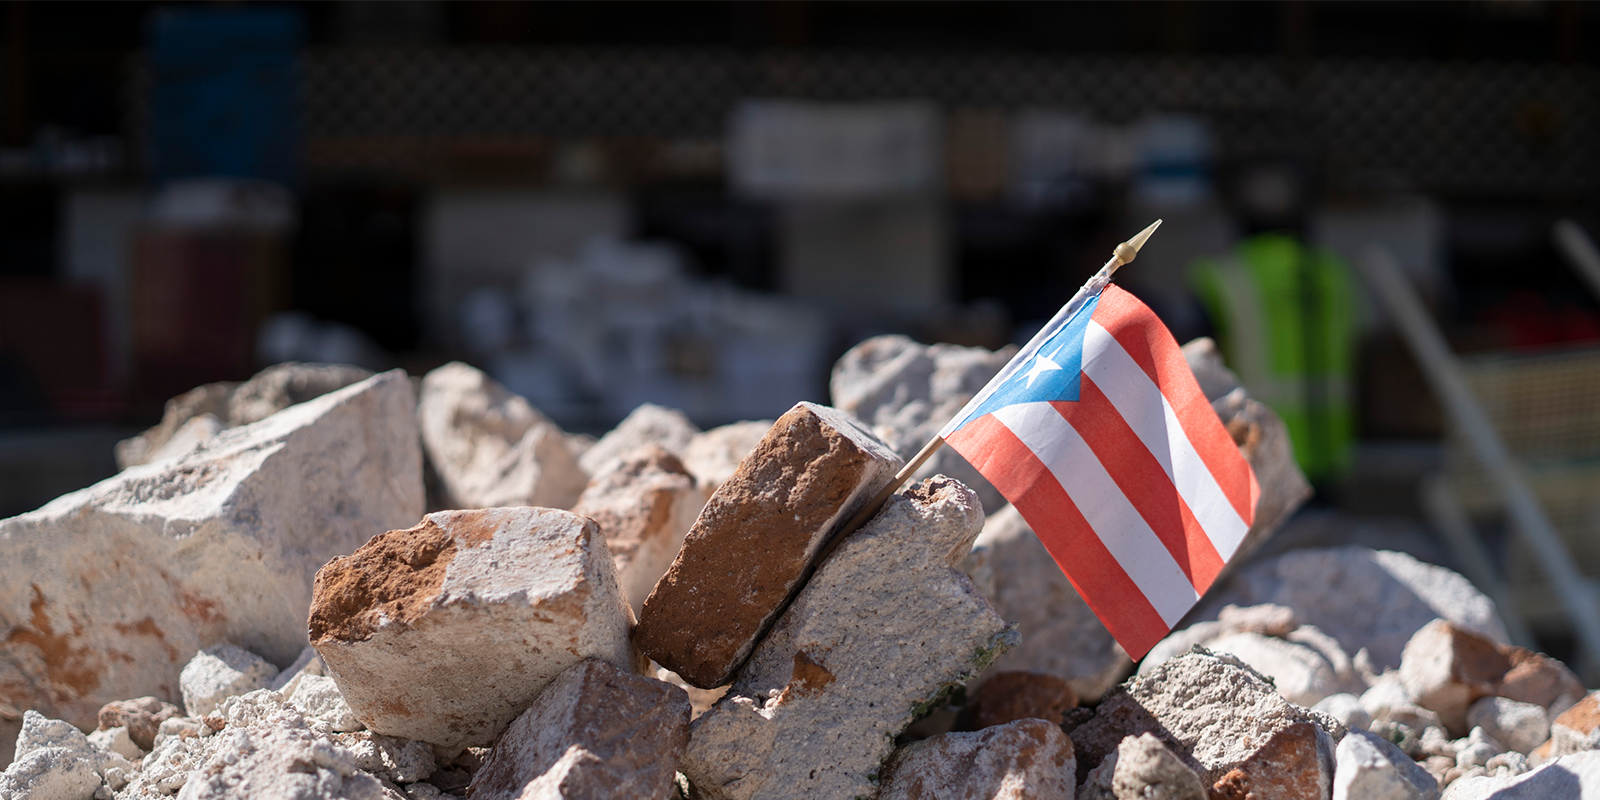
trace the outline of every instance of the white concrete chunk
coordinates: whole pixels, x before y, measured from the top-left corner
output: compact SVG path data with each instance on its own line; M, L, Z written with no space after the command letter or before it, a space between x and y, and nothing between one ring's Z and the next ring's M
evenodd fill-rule
M375 532L410 523L422 513L423 493L412 389L404 373L395 370L291 407L258 422L220 432L183 458L132 468L94 486L64 496L34 512L0 521L0 619L8 620L9 632L0 639L0 707L32 708L87 729L95 726L100 708L109 702L148 695L178 699L180 671L195 652L219 641L231 641L278 664L290 663L305 645L312 576L329 557L352 551Z
M255 654L228 642L220 642L199 652L185 666L180 675L180 683L186 712L189 716L198 717L208 714L224 699L267 687L278 674L278 668Z
M1392 743L1366 731L1352 730L1339 744L1336 750L1336 764L1333 785L1333 800L1434 800L1440 795L1437 780Z
M1016 634L954 566L962 560L982 525L982 510L974 491L941 475L893 497L873 520L846 540L819 568L754 652L729 692L692 725L692 739L680 769L707 800L729 800L871 796L896 735L947 691L971 679L1016 640Z
M374 732L426 741L445 748L489 745L558 672L586 657L598 657L629 671L640 668L628 637L632 615L618 586L611 557L594 521L567 512L541 508L501 508L433 513L417 526L376 536L353 555L332 560L318 574L310 625L312 642L356 717Z
M444 489L446 507L473 508L525 505L567 509L577 500L590 476L577 462L582 447L520 395L516 395L478 369L457 361L430 371L422 380L417 412L423 445Z

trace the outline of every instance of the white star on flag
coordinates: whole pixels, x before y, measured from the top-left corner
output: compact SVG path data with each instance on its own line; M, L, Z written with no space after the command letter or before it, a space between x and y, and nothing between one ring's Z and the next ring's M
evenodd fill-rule
M1026 376L1027 380L1027 386L1031 388L1036 379L1042 374L1049 371L1061 370L1062 367L1046 356L1040 354L1035 356L1034 363Z

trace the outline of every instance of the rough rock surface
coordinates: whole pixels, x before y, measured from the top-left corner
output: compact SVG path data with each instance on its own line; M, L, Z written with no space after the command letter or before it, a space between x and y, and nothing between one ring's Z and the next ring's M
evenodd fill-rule
M1311 625L1336 639L1346 652L1354 654L1364 647L1375 672L1400 666L1402 650L1412 634L1439 617L1479 632L1500 643L1509 639L1491 601L1461 576L1444 568L1425 564L1406 554L1351 545L1342 547L1297 550L1249 564L1207 595L1185 621L1215 620L1225 605L1254 606L1267 602L1292 608L1300 623Z
M324 723L333 731L342 732L357 731L364 727L344 700L334 680L327 676L301 675L292 693L287 698L291 705L307 717Z
M910 459L1012 358L1016 348L1008 346L998 351L946 344L923 345L901 335L882 335L857 344L835 363L830 380L830 395L833 405L863 420L904 459ZM981 474L950 448L942 448L912 477L921 478L945 473L973 488L979 495L987 512L997 511L1007 502Z
M1243 631L1223 636L1206 644L1207 648L1217 652L1233 654L1256 671L1272 679L1279 693L1291 702L1303 706L1312 706L1341 687L1332 665L1314 649L1294 642L1253 632Z
M1110 755L1093 771L1078 800L1207 800L1206 789L1199 776L1154 735L1147 733L1123 739L1116 752Z
M430 371L422 380L417 412L423 445L442 486L442 502L453 509L527 505L566 509L572 505L584 489L590 475L578 463L583 444L563 431L533 406L479 370L457 361Z
M674 770L689 741L690 702L683 690L664 682L622 671L607 663L589 658L571 667L552 680L528 708L502 736L474 778L468 792L476 800L516 800L520 798L590 798L621 797L661 800L672 796Z
M1286 426L1270 408L1248 396L1235 375L1225 367L1214 342L1208 338L1198 338L1182 346L1182 351L1201 388L1254 472L1261 492L1255 511L1255 521L1233 557L1239 560L1260 544L1311 495L1311 487L1295 461Z
M927 797L942 800L1070 800L1074 797L1075 765L1072 742L1057 726L1038 719L1024 719L970 733L947 733L904 746L895 752L885 770L887 776L877 800L920 800Z
M596 520L614 560L620 583L635 613L641 611L645 599L675 559L688 532L710 496L675 456L657 444L645 444L633 451L608 461L604 471L596 475L571 511Z
M585 657L599 657L628 670L638 666L627 638L632 615L618 586L611 557L593 520L542 507L435 512L414 527L378 535L350 556L333 559L318 574L310 621L311 640L355 715L373 732L424 740L445 748L489 745L557 673Z
M87 489L65 495L37 511L0 521L0 619L9 631L0 642L0 718L30 707L88 729L106 702L145 695L177 699L180 669L195 652L225 638L282 665L304 648L312 575L330 557L352 551L376 531L409 523L421 514L423 497L412 388L405 374L395 370L295 406L255 423L221 432L185 457L133 468Z
M229 698L200 724L197 736L169 738L147 757L143 767L120 797L133 799L162 798L176 793L181 800L217 800L248 797L289 800L389 800L382 782L360 770L353 754L307 723L299 713L284 704L280 695L270 690L258 690L249 694Z
M1562 757L1529 772L1507 777L1472 777L1459 779L1450 785L1443 795L1443 800L1571 800L1600 797L1600 752L1585 752Z
M1302 625L1291 608L1270 603L1247 607L1228 605L1221 609L1216 620L1200 622L1174 632L1151 649L1139 667L1140 674L1147 674L1169 659L1186 652L1196 645L1235 655L1252 668L1273 680L1280 694L1298 705L1312 706L1325 697L1342 692L1362 692L1368 686L1356 664L1337 640L1312 625Z
M9 800L89 800L101 788L102 780L89 763L76 753L64 748L49 747L37 749L19 757L0 774L0 797Z
M1553 758L1574 753L1600 749L1600 693L1591 693L1572 707L1562 712L1552 720L1551 735L1547 757Z
M63 750L87 764L94 773L103 776L113 769L122 770L125 774L133 772L133 765L127 757L95 747L86 735L68 722L47 718L34 711L30 710L25 713L22 726L15 745L14 755L16 761L20 762L31 753L43 750Z
M1452 735L1461 736L1474 724L1468 720L1468 708L1483 697L1499 697L1511 702L1536 706L1546 718L1562 712L1585 695L1581 683L1563 664L1544 655L1502 643L1445 620L1437 620L1421 628L1406 644L1398 676L1407 693L1419 705L1436 712ZM1534 736L1537 731L1525 730L1518 737Z
M1354 730L1341 740L1336 751L1337 764L1333 784L1333 800L1433 800L1439 796L1439 787L1435 779L1394 744L1366 731Z
M161 422L139 435L118 443L115 452L119 470L184 453L209 436L223 429L257 422L292 405L308 401L369 378L373 374L368 370L350 365L285 362L267 368L244 383L222 382L202 385L168 401Z
M991 671L974 693L970 695L963 711L959 729L971 731L1006 724L1020 719L1033 718L1041 719L1060 725L1065 711L1077 706L1077 697L1068 683L1053 675L1024 672L995 672Z
M1309 798L1319 800L1328 796L1333 770L1333 743L1308 712L1284 700L1265 679L1233 656L1197 650L1166 662L1150 673L1134 678L1110 692L1098 707L1094 718L1070 731L1078 752L1081 774L1113 752L1124 738L1151 732L1200 775L1212 796L1235 797Z
M707 689L726 684L804 580L826 540L891 479L901 463L892 451L845 413L802 402L783 415L736 472L715 492L694 524L674 562L646 600L633 638L640 650L693 685Z
M1483 729L1487 734L1513 751L1526 755L1550 738L1551 724L1544 708L1528 703L1524 703L1501 697L1484 697L1474 702L1467 710L1466 718L1468 726Z
M193 717L203 716L211 711L224 699L267 687L278 672L278 668L259 656L228 642L219 642L197 653L185 666L180 674L180 685L187 714Z
M1028 671L1054 675L1067 681L1082 700L1095 701L1133 669L1131 660L1085 603L1015 507L1008 506L989 516L965 565L1001 617L1016 623L1022 642L999 658L991 669L995 671ZM982 581L972 567L981 560L990 578Z
M680 458L700 431L681 411L647 403L636 408L614 428L603 436L580 457L580 465L587 474L597 475L609 468L609 462L626 456L644 445L654 444Z
M426 779L436 771L437 764L432 747L424 742L407 740L364 731L338 733L333 737L334 741L352 753L359 768L380 778L398 784L410 784Z
M693 724L691 742L680 769L708 800L871 796L895 737L924 710L936 706L941 696L972 678L1017 638L954 564L961 562L982 524L982 511L975 493L953 480L937 476L892 498L874 519L842 543L821 566L757 648L727 695Z
M712 492L735 473L739 465L760 442L775 423L771 420L733 422L695 435L683 452L682 460L687 469L695 476L697 483Z

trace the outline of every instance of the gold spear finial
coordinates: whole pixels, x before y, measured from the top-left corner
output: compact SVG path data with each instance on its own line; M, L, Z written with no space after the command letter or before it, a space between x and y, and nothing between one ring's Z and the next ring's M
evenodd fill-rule
M1118 245L1115 249L1111 271L1113 272L1118 268L1134 261L1142 247L1158 227L1162 224L1162 220L1159 219L1125 242Z

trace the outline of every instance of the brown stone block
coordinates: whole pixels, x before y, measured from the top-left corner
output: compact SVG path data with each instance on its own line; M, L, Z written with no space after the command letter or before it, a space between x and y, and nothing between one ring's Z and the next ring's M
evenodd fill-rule
M712 688L727 683L806 578L823 544L857 509L891 480L901 462L894 452L846 413L810 403L800 403L780 418L738 469L713 495L690 530L679 555L645 602L633 640L643 653L699 688Z

